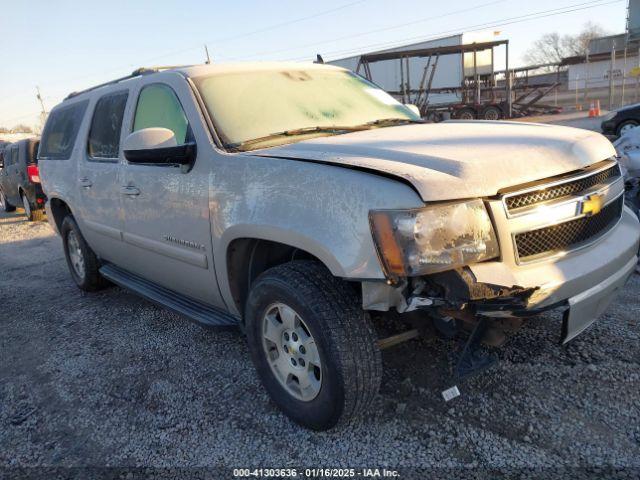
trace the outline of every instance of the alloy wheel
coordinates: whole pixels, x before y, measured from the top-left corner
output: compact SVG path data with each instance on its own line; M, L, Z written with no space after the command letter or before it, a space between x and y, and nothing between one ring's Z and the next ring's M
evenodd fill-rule
M80 247L80 243L76 234L72 229L67 236L67 247L69 255L70 260L75 273L80 279L84 279L85 273L85 266L84 257L82 251Z
M31 208L28 200L26 196L26 195L23 194L22 197L23 207L25 211L26 216L29 218L31 218Z
M322 366L318 349L315 341L303 319L290 307L282 303L274 303L265 310L262 321L263 348L268 362L274 375L284 389L296 399L307 402L312 400L319 394L322 384Z
M621 136L633 129L637 127L638 126L630 123L625 125L620 129L620 136Z

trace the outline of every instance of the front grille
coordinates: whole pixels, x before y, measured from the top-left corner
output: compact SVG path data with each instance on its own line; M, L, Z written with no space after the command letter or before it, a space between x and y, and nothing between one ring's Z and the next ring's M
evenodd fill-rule
M617 164L609 168L590 176L571 181L543 189L524 193L505 198L506 207L509 211L547 201L581 193L581 192L592 187L606 182L610 179L622 175Z
M623 198L622 196L602 209L598 214L573 220L560 224L526 232L515 235L515 242L518 256L521 261L543 254L575 248L581 244L593 239L607 231L615 225L621 216L623 207Z

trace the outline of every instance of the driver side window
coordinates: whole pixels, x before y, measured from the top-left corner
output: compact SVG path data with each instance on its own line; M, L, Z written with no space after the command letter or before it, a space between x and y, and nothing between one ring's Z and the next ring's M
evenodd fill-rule
M153 84L143 87L139 95L134 121L133 131L154 127L159 127L166 128L173 131L178 145L181 145L187 142L190 131L189 124L185 113L175 93L169 86L162 84Z

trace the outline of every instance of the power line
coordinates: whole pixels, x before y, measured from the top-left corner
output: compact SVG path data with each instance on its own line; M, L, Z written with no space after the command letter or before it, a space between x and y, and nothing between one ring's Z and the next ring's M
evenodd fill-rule
M308 47L313 46L340 41L353 38L396 29L420 23L441 19L450 16L475 10L507 1L505 0L495 0L490 2L484 3L470 7L449 12L435 16L428 17L400 24L359 33L352 34L323 41L303 45L299 45L295 47L274 51L266 52L240 57L235 57L238 59L245 59L268 54L280 53L293 50L297 50Z
M363 3L368 0L356 0L329 9L320 11L309 15L292 19L274 24L251 31L227 37L211 42L206 42L207 44L216 43L222 43L273 30L290 25L326 15ZM47 87L82 80L110 75L125 69L134 67L131 63L105 71L56 81L48 84ZM138 65L150 62L189 51L202 48L202 43L196 46L174 51L142 60ZM31 96L26 94L19 97L26 98Z
M484 23L462 27L450 30L442 31L433 34L427 37L421 36L407 38L390 42L371 44L345 50L336 50L327 52L323 52L325 56L332 55L338 55L342 56L374 48L378 49L391 48L402 46L409 42L417 43L423 41L440 38L444 35L458 33L465 31L473 31L497 27L564 14L598 7L620 2L623 0L612 0L601 3L593 4L604 0L593 0L595 1L581 3L567 6L555 9L546 10ZM303 57L289 58L291 60L303 60L308 58L308 56Z

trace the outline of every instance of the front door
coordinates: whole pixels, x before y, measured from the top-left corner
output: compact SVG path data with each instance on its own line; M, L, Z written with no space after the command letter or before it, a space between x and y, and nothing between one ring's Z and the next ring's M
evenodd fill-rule
M120 148L123 118L128 98L128 91L124 90L106 94L98 99L94 108L87 138L85 153L79 161L76 180L78 187L83 234L92 248L101 258L118 264L126 261L125 250L122 240L123 222L121 208L120 183L121 157Z
M208 193L209 163L204 155L199 155L192 166L186 167L152 164L130 164L124 161L121 193L123 205L124 223L123 239L130 252L130 257L127 267L130 271L172 290L218 307L223 305L216 281L213 261L209 214ZM175 74L166 74L164 82L143 84L140 89L135 110L132 117L130 132L152 127L162 127L172 130L179 145L192 140L201 143L206 138L200 125L192 125L200 120L187 84L182 77Z

